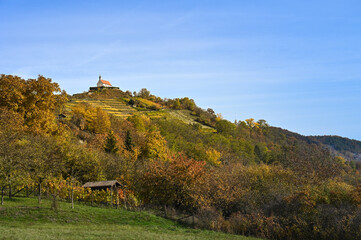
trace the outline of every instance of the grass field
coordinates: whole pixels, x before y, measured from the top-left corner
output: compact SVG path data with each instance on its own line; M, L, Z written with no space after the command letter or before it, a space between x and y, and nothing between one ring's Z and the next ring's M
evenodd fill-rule
M50 210L51 202L44 199L42 204L38 205L36 199L32 198L14 198L11 200L5 197L5 205L0 207L0 239L108 239L138 239L142 240L153 239L186 239L193 240L210 239L251 240L257 238L252 238L209 231L188 228L172 221L154 215L147 212L137 212L101 207L93 207L81 204L76 204L74 209L70 209L70 203L60 202L58 211Z

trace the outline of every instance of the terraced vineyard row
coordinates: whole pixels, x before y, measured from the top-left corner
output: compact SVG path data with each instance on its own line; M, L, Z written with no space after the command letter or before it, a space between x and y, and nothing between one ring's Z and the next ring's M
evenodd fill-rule
M115 116L123 118L126 118L130 116L135 112L137 112L137 110L136 110L122 102L116 99L100 99L102 100L94 99L75 99L66 104L70 107L71 107L78 103L83 102L89 103L95 107L99 107L103 109L105 111Z

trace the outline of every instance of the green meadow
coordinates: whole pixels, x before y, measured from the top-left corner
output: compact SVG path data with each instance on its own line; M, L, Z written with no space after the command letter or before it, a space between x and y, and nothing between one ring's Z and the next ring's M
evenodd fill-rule
M5 204L0 207L0 239L104 239L186 239L193 240L210 239L251 240L256 238L247 237L191 228L163 218L145 211L130 211L105 207L94 207L82 204L76 204L74 209L71 209L71 204L64 202L60 202L57 211L51 209L51 201L45 199L40 206L35 198L23 198L20 197L11 199L5 198Z

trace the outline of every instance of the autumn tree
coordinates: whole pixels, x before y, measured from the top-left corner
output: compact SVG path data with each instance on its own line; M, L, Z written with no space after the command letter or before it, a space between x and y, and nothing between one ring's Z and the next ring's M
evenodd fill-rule
M23 154L26 155L26 167L29 178L33 180L37 184L38 188L38 202L41 203L41 199L42 187L43 183L49 178L59 176L64 170L64 164L61 153L61 147L57 143L55 138L51 137L31 136L32 135L26 137L22 143Z
M100 157L96 151L87 149L83 146L80 146L70 142L71 143L63 143L61 146L61 158L62 156L64 166L63 171L63 175L69 178L70 186L71 187L70 200L72 204L72 208L74 208L74 199L73 201L74 193L74 182L77 181L83 182L90 181L95 181L103 179L103 167L101 165Z
M9 75L0 75L0 105L10 110L18 113L23 117L25 126L26 126L33 132L39 134L49 134L54 133L57 129L57 125L55 121L55 109L64 104L67 100L65 91L62 92L58 84L53 82L50 78L46 78L40 75L37 79L30 79L26 81L18 77Z
M138 131L143 132L145 132L150 128L151 122L150 118L144 115L134 115L129 117L128 116L128 121L130 121Z
M18 113L5 107L1 107L0 110L0 176L1 200L1 204L3 204L3 199L5 187L9 189L9 197L13 196L12 195L12 187L14 183L18 182L23 176L23 169L21 164L23 160L21 157L21 146L19 146L19 142L24 134L23 120L22 116Z
M100 108L99 107L95 108L88 104L83 103L79 104L78 104L72 108L73 115L72 118L72 122L77 125L81 130L85 129L93 133L102 134L104 134L108 132L110 128L111 124L109 116L105 111Z
M6 75L2 74L1 76L0 74L0 107L5 107L10 110L16 112L20 114L23 114L25 110L24 109L24 103L26 100L24 94L26 86L26 84L25 80L24 80L19 77L10 75Z
M145 168L139 183L138 189L140 197L146 202L164 206L165 212L167 205L192 212L196 208L204 204L203 199L198 190L205 180L206 175L205 162L201 161L196 161L188 158L182 154L178 154L170 159L170 161L153 161Z
M110 121L109 116L105 111L98 107L94 109L91 109L88 116L89 117L88 124L88 126L87 124L89 130L95 133L105 133L109 131L110 127Z
M9 197L12 198L12 193L13 185L17 183L18 181L23 175L22 161L20 149L21 147L19 142L22 136L17 133L6 132L2 132L0 135L0 185L2 197L2 205L3 203L3 199L4 191L7 187L9 191Z
M154 131L149 131L146 136L146 142L144 146L142 148L142 152L141 156L146 158L155 159L159 159L166 160L168 156L169 152L169 150L167 146L167 143L165 139L158 130L152 130Z

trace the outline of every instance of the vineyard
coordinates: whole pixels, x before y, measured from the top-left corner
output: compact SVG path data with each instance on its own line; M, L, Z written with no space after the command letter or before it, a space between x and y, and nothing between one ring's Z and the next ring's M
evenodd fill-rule
M167 109L163 109L161 105L153 102L147 99L137 97L136 99L148 107L154 106L160 109L158 110L151 110L143 109L139 110L139 108L132 107L125 103L129 100L124 98L102 99L91 99L87 98L81 99L73 99L69 101L66 105L66 109L70 114L71 108L80 103L87 103L95 107L100 107L101 109L114 116L124 119L135 114L144 114L151 119L157 119L161 118L170 119L174 119L179 120L187 124L199 124L196 120L196 116L193 116L189 110L181 110ZM213 132L215 130L207 125L200 124L205 131L209 131Z

